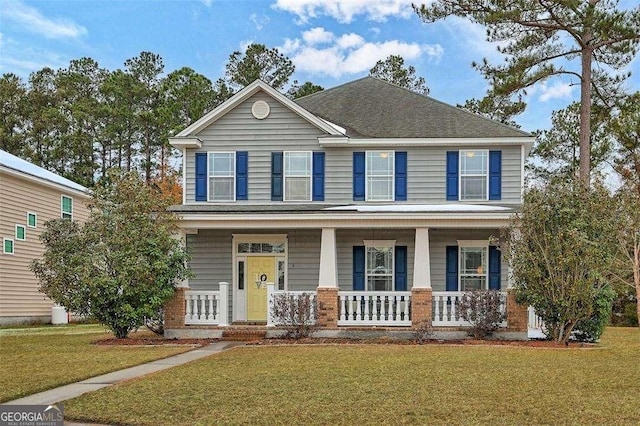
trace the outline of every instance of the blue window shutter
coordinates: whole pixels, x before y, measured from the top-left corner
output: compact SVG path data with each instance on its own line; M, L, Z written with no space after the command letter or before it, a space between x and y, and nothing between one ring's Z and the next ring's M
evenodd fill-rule
M489 151L489 200L501 200L501 165L502 151Z
M313 171L312 192L312 201L324 201L324 196L325 164L325 152L313 152L313 156L312 167Z
M489 290L500 290L501 284L501 253L496 246L490 246L489 249L489 287L488 285Z
M195 201L207 201L207 153L196 153L195 156Z
M271 190L272 191L271 196L272 201L283 201L283 152L272 152L272 157Z
M353 291L365 291L365 246L353 246Z
M446 246L446 291L458 291L458 246Z
M395 152L395 201L407 201L407 152Z
M395 291L407 291L407 246L396 246L395 249Z
M364 201L365 199L365 152L353 152L353 201Z
M459 158L459 151L447 151L446 158L447 163L446 166L446 199L450 201L458 201L458 180Z
M248 152L244 151L236 152L236 200L248 200Z

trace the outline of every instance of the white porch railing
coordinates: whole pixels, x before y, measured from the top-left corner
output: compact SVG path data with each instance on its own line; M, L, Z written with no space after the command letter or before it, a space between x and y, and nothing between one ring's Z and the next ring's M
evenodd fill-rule
M532 306L528 306L528 328L534 330L542 330L544 326L544 324L541 318L536 314L535 310Z
M339 291L339 309L338 326L411 326L410 304L411 292L406 291L398 292L376 292L354 291Z
M456 292L447 291L443 292L433 292L432 297L433 301L432 306L432 326L470 326L469 322L465 321L460 317L460 313L458 305L464 293L465 292ZM501 293L500 313L506 314L506 293L502 292ZM505 320L501 326L506 326L507 324Z
M220 282L220 291L205 291L187 290L185 293L185 300L186 304L185 311L185 325L217 325L224 326L228 325L228 283Z
M309 295L311 299L311 305L310 318L316 318L316 298L317 294L313 291L293 291L275 290L275 284L267 284L267 326L274 326L279 325L274 317L273 312L275 298L280 295L292 296L296 298L305 295Z

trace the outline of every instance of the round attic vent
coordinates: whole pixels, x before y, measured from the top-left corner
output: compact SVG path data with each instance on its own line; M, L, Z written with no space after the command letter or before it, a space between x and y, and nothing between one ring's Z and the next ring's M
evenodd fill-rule
M254 103L251 110L252 114L255 118L260 120L264 119L268 116L270 112L270 108L268 103L264 101L260 100Z

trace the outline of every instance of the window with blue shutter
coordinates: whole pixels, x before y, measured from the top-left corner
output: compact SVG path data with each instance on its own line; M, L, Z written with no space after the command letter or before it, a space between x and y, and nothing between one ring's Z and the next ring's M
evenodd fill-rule
M449 201L458 201L458 180L459 166L459 151L447 151L446 156L446 199Z
M395 271L395 291L407 291L407 246L395 246L395 263L394 267Z
M324 201L325 171L325 152L313 152L312 168L313 170L312 193L312 201Z
M208 174L207 167L207 153L195 153L195 199L197 201L207 201L207 178Z
M271 179L271 197L272 201L283 201L283 152L272 152Z
M365 152L353 152L353 201L365 201L365 176L366 172L365 163Z
M446 291L458 291L458 246L446 246Z
M353 291L364 291L365 287L365 246L353 246Z
M236 152L236 200L248 200L248 152L244 151Z
M502 151L489 151L489 200L501 200L501 171L502 167L501 165L502 155Z
M407 152L395 152L395 201L407 201Z
M498 248L494 246L490 246L489 249L489 287L488 285L489 290L500 290L501 284L501 254Z

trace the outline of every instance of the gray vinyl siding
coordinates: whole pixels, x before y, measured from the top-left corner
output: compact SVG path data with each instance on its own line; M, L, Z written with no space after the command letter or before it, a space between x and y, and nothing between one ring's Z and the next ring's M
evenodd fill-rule
M487 240L491 237L500 237L500 230L486 231L488 230L463 230L459 231L447 230L430 230L430 252L431 260L430 264L431 270L431 283L433 291L446 291L446 246L456 246L458 240ZM502 255L501 264L501 289L506 290L508 281L508 265Z
M232 151L248 151L248 187L249 201L238 201L244 203L258 203L271 202L271 151L320 151L318 137L326 134L263 92L258 92L197 135L203 141L201 149L187 149L185 177L186 175L186 197L187 203L195 202L195 153L213 151L227 152ZM262 120L255 119L251 113L251 106L258 100L265 100L270 107L270 116Z
M188 149L186 153L186 203L195 203L195 152L215 152L248 151L248 201L236 201L244 204L259 203L271 203L271 153L275 151L325 151L325 203L340 204L353 203L352 189L353 173L353 152L368 150L364 148L321 148L317 138L326 134L263 92L258 92L212 124L197 135L202 141L201 149ZM454 149L443 147L399 147L397 151L406 151L408 159L408 203L434 204L446 202L446 151L451 150L465 149L459 146ZM521 203L521 146L493 147L489 145L472 149L500 149L502 153L502 199L496 203ZM256 120L251 113L251 107L256 100L265 100L271 107L270 115L265 120Z
M321 230L297 230L288 232L288 289L294 291L315 291L318 285L320 257L321 239Z

